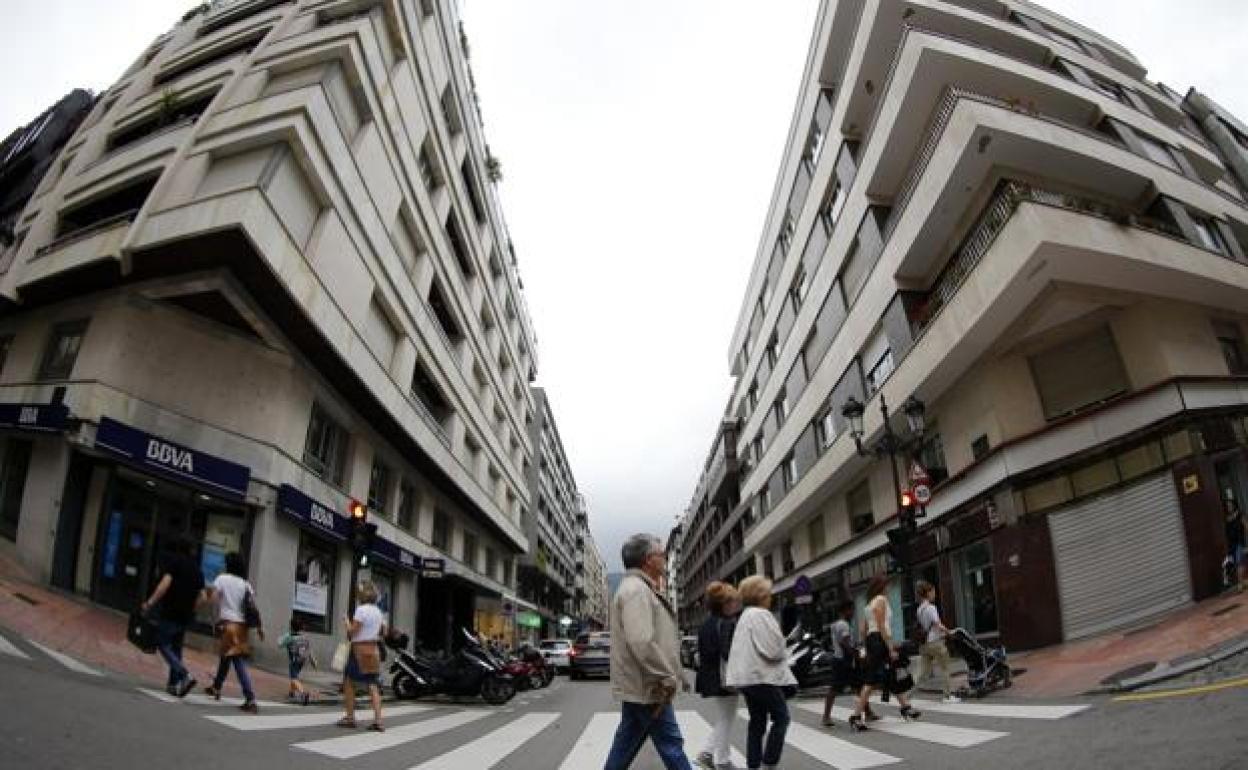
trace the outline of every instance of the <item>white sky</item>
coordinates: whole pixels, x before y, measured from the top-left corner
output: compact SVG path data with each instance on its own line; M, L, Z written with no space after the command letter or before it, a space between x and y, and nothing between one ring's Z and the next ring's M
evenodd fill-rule
M817 0L629 0L461 0L490 145L503 164L501 192L539 339L540 383L547 387L578 484L587 497L595 538L614 571L622 538L635 531L666 533L690 496L729 393L727 349L772 191L812 31ZM0 137L32 118L75 86L104 90L150 42L196 3L189 0L0 0L0 25L7 33L0 51ZM1047 6L1124 44L1162 81L1182 94L1192 85L1248 121L1248 92L1242 72L1248 5L1240 0L1048 0Z

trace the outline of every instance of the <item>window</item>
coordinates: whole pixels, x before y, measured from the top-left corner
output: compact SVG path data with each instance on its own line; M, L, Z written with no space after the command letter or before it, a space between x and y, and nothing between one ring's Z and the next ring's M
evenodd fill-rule
M972 455L974 461L978 461L984 458L989 452L991 448L989 440L986 434L981 434L972 441L971 446Z
M457 135L462 131L462 123L455 102L454 94L449 83L444 89L441 96L440 101L441 110L445 121L452 136Z
M449 214L445 226L445 231L457 264L462 274L467 278L471 278L476 275L469 250L468 244L465 239L463 230L453 209Z
M869 482L864 480L847 494L847 508L849 513L851 533L857 535L873 527L874 520Z
M811 172L813 173L818 164L825 143L826 135L817 122L813 120L807 142L806 153L804 158L808 163Z
M307 532L301 532L295 570L294 596L292 605L293 615L302 622L309 632L328 634L332 631L334 585L337 568L337 548L329 542L320 539Z
M822 554L826 547L825 538L825 529L824 516L821 514L810 521L807 525L807 533L810 550L810 557L812 560Z
M461 165L461 170L470 204L476 219L480 222L485 220L485 207L475 174L471 166L470 158L466 158Z
M1215 220L1202 214L1189 210L1189 215L1197 236L1197 245L1224 255L1229 253Z
M84 319L56 324L53 328L50 339L40 366L38 380L62 380L69 379L83 340L89 322Z
M865 375L868 397L878 392L883 383L894 369L894 362L891 348L885 350L873 364Z
M420 0L421 9L423 16L428 17L432 16L435 12L436 4L436 0Z
M397 515L397 523L400 528L410 531L416 529L417 501L416 487L407 479L403 479L400 484L399 501Z
M790 289L790 297L795 311L800 310L809 290L808 276L804 267L799 264Z
M846 198L843 188L838 179L833 184L831 192L819 210L819 220L827 235L831 233L835 223L839 217L844 206Z
M115 189L100 197L62 213L59 218L57 232L58 238L123 221L132 221L146 201L159 176L147 176L143 178Z
M367 501L368 507L386 518L390 518L388 507L390 502L389 497L392 475L391 468L375 456L370 476Z
M1093 332L1057 345L1028 359L1046 418L1050 420L1059 418L1098 404L1128 391L1128 381L1112 335L1108 326L1103 326Z
M795 563L793 551L792 541L785 541L781 547L782 567L784 574L788 574L794 571L795 567Z
M0 335L0 373L2 373L14 340L14 334Z
M838 434L837 429L835 415L835 410L831 407L827 407L818 419L817 428L820 449L825 450L830 447Z
M747 392L747 396L750 409L752 410L757 407L758 397L758 390L757 381L752 381L748 391Z
M781 249L784 253L788 252L791 246L795 230L795 226L792 217L786 213L781 229L779 237L779 242Z
M154 114L111 135L107 142L106 151L110 152L135 143L172 127L195 122L208 108L216 95L215 91L190 98L179 99L169 92L163 97Z
M928 427L918 451L919 460L927 471L931 479L932 484L938 484L948 477L947 463L944 456L942 437L934 425Z
M469 532L465 532L463 537L462 550L462 561L471 569L476 570L477 566L477 552L478 548L476 535Z
M486 547L484 552L485 554L485 563L484 572L485 576L491 579L495 579L495 575L497 564L497 555L493 548Z
M444 552L448 551L450 536L450 521L448 515L444 512L440 510L435 510L434 514L431 538L431 545L435 548Z
M43 117L32 124L6 154L2 163L7 163L27 148L35 143L55 115L54 110L49 110Z
M399 337L399 332L389 312L384 305L384 301L379 294L374 294L369 306L363 332L366 341L383 367L389 369L392 362Z
M1137 132L1137 136L1144 150L1145 156L1158 163L1176 171L1180 170L1170 147L1146 134Z
M334 484L341 486L343 482L349 440L347 431L329 416L320 403L313 402L303 458L304 464L321 478Z
M153 86L158 87L177 79L192 72L203 69L238 55L252 51L260 42L268 32L267 28L250 35L228 46L212 48L206 52L190 60L158 73L153 80Z
M435 280L430 285L427 301L440 327L450 342L457 343L462 339L462 331L444 294L439 282Z
M774 404L774 411L777 427L782 426L788 415L789 407L787 395L784 389L781 390Z
M429 139L422 143L418 158L418 169L425 187L432 193L443 184L443 179L430 148Z
M758 496L759 504L760 517L765 517L771 510L770 488L769 484L761 489Z
M787 490L793 487L796 483L799 477L796 460L794 455L790 453L783 461L783 471L784 483Z
M778 340L775 334L773 334L768 343L765 353L767 363L771 367L775 366L777 359Z
M773 559L771 554L768 554L763 557L763 575L770 580L774 579Z
M1098 78L1100 77L1090 76L1091 81L1097 89L1116 100L1124 104L1131 104L1121 86L1116 83Z
M34 443L26 439L0 437L0 516L0 536L16 542L21 513L21 504Z
M1245 355L1243 341L1238 324L1231 322L1214 320L1213 323L1215 334L1227 365L1230 374L1235 375L1248 374L1248 359Z

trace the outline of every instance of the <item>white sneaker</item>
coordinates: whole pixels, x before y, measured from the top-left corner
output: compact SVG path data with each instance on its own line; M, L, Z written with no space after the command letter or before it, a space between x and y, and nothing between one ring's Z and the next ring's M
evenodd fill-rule
M947 704L957 704L962 703L962 699L958 697L953 695L949 695L942 699L942 703Z

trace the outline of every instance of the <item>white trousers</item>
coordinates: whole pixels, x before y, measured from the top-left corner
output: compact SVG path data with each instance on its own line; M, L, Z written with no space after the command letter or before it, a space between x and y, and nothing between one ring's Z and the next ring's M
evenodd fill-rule
M703 751L712 755L713 761L716 765L727 765L731 760L731 730L735 720L740 697L736 694L727 696L713 697L707 699L712 706L713 723L711 731Z

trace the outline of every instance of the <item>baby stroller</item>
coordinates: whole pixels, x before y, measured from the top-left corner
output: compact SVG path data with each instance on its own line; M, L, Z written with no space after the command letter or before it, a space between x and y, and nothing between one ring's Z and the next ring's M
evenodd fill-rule
M1012 672L1008 664L1005 648L1001 646L986 648L969 633L961 628L954 628L946 638L945 642L950 654L962 658L968 667L968 678L967 685L959 694L964 697L969 696L980 698L992 690L1011 687L1012 681Z

